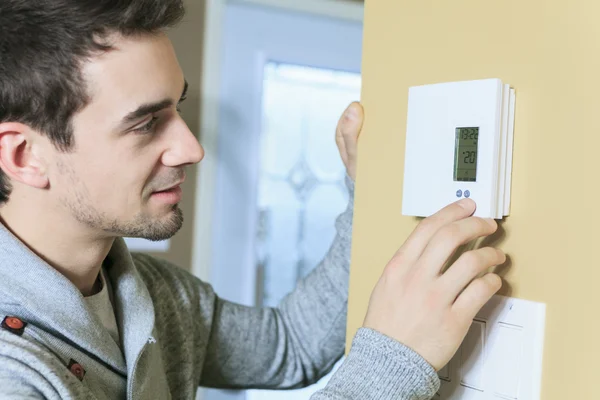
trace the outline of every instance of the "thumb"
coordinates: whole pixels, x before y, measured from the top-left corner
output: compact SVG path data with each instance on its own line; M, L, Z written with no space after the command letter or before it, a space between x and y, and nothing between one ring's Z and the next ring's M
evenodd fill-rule
M336 132L336 143L339 149L341 157L351 178L355 179L356 175L357 153L357 145L363 124L364 114L363 108L361 104L357 102L353 102L348 107L340 119Z
M340 121L337 132L337 139L341 144L344 149L346 158L349 161L356 159L358 137L359 138L363 124L363 116L364 118L363 107L358 102L354 102L349 105Z
M357 140L360 134L363 123L363 109L361 104L357 102L353 102L346 109L340 122L339 132L344 138L349 139Z

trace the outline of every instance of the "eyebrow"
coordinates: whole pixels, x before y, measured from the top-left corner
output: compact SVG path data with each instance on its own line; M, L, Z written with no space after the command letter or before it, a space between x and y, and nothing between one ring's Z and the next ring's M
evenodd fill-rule
M145 104L139 107L125 116L122 121L123 125L124 124L132 123L145 116L151 114L158 112L173 105L172 99L165 99L155 103ZM186 79L185 82L181 97L180 96L179 102L182 102L186 98L188 90L188 83Z

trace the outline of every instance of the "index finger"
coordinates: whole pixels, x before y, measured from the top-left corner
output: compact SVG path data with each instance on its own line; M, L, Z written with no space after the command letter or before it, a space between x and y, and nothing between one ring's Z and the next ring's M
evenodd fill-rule
M433 237L442 227L459 220L470 217L474 212L476 208L475 202L471 199L465 198L449 205L422 221L418 225L401 247L396 254L402 253L402 257L406 260L414 262L421 256L430 241Z

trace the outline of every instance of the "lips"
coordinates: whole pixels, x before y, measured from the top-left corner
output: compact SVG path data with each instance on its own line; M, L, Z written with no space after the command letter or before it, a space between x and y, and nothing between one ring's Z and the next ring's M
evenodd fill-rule
M177 183L167 188L156 191L153 193L160 193L167 192L178 189L182 184L183 184L184 180L182 180Z
M169 188L162 190L160 190L153 193L163 193L172 191L177 189L181 186L178 185L176 185Z
M166 204L173 205L179 203L182 199L183 192L180 186L175 186L168 189L158 192L154 192L151 197L153 199Z

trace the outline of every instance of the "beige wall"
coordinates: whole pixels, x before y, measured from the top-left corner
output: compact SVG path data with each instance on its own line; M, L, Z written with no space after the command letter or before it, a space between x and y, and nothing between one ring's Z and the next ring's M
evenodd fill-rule
M403 161L408 87L420 84L497 77L514 86L517 92L513 181L512 213L501 226L502 232L492 241L510 255L512 264L505 274L504 294L547 303L547 318L542 399L547 400L599 398L596 385L600 352L599 318L600 294L599 228L600 119L600 2L587 0L459 0L445 1L423 0L371 0L366 2L363 77L364 81L363 100L366 112L366 122L360 144L349 312L348 343L363 320L371 290L388 259L416 225L416 219L401 216Z
M204 12L205 2L198 0L186 0L186 15L181 24L168 33L172 41L189 86L187 99L181 107L184 118L191 130L199 136L200 124L200 85L202 74L202 43L204 31ZM181 205L184 214L185 222L182 229L171 240L170 250L165 253L150 253L158 257L166 259L185 269L190 270L192 261L193 235L196 197L195 193L198 167L188 167L186 181L183 187L184 195Z

